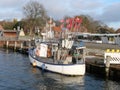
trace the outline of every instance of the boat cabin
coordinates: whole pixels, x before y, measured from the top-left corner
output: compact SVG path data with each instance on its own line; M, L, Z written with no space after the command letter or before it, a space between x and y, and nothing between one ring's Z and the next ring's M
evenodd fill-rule
M69 40L66 41L67 43L64 42L64 44L68 44L63 46L65 47L60 47L60 44L58 43L41 43L38 45L37 46L35 50L35 54L37 57L48 58L50 58L46 60L46 62L48 61L49 63L60 64L70 64L83 63L85 60L85 49L84 51L85 47L84 48L83 43L75 43L73 44L73 41ZM73 45L69 45L70 44L71 44ZM49 62L50 61L52 62Z

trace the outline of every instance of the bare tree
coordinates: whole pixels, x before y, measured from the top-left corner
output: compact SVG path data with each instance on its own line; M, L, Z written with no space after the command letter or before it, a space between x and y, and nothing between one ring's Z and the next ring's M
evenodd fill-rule
M27 3L23 8L23 12L25 16L25 20L26 19L28 23L27 22L27 26L29 26L30 34L29 32L30 35L34 34L34 31L36 27L40 27L39 28L43 27L43 26L45 23L45 18L47 18L47 16L45 8L44 9L43 5L36 1L31 1Z

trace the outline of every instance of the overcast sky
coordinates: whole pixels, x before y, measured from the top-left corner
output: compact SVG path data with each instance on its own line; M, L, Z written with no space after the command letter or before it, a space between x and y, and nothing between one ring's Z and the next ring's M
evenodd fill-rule
M61 19L65 16L71 16L80 15L82 14L91 16L94 20L99 20L103 22L109 26L110 27L112 27L116 29L120 28L120 0L35 0L38 1L43 5L47 12L47 14L55 19ZM23 18L23 6L28 2L32 0L1 0L0 3L0 20L9 20L15 18L19 19Z

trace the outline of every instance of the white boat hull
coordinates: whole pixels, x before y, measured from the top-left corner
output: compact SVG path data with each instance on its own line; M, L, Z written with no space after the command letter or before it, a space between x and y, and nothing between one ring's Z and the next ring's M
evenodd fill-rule
M85 73L85 63L79 64L55 64L45 63L37 60L29 54L29 57L31 64L35 63L36 65L36 66L49 71L62 74L67 75L76 75L74 76L79 75L84 75Z

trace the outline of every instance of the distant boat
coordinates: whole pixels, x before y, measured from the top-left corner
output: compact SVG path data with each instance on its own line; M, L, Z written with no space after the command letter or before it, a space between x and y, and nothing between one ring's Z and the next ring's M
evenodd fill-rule
M75 76L80 75L84 75L85 73L85 45L84 47L83 42L76 42L72 40L68 39L66 39L59 42L50 42L52 41L46 42L41 42L37 43L35 48L31 48L29 51L29 56L30 62L33 66L38 67L39 67L43 70L45 70L61 74L66 75L70 75L71 77L71 75Z

